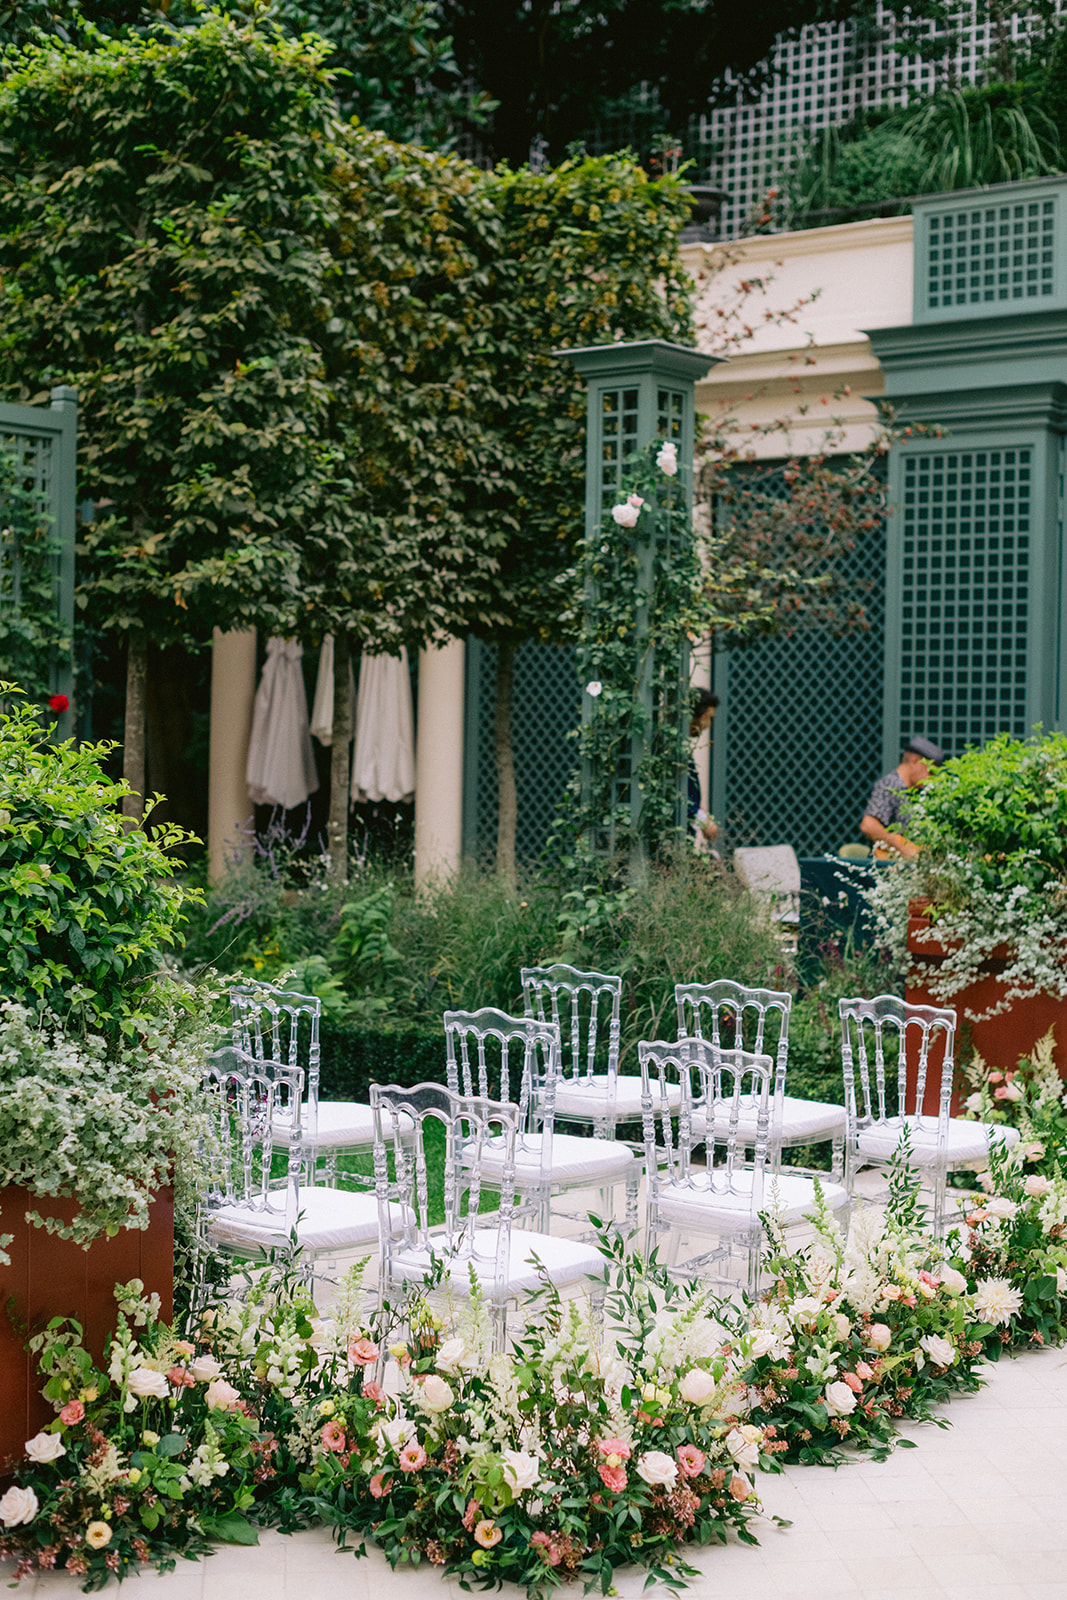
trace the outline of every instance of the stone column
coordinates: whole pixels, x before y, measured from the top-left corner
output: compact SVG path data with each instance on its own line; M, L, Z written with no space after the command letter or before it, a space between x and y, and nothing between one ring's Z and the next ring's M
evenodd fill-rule
M226 872L228 852L236 845L238 829L246 824L254 809L246 785L246 769L256 683L256 631L223 632L215 627L213 634L210 711L208 848L210 882L217 883Z
M454 874L460 866L462 844L463 774L465 694L465 646L463 640L451 639L440 646L425 648L419 656L415 818L415 885Z

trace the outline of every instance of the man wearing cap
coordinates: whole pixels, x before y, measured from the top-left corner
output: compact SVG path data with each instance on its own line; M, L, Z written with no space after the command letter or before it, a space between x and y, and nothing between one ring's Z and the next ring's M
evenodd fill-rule
M913 858L919 854L918 846L906 839L899 829L907 826L909 809L906 791L920 786L929 780L932 767L941 764L945 758L941 748L923 736L914 736L908 741L898 767L877 781L860 826L861 832L874 843L876 855L882 853L878 847L891 846L903 856Z

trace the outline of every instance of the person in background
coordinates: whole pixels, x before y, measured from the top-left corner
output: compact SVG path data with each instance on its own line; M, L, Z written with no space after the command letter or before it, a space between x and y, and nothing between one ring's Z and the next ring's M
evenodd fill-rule
M913 858L919 854L919 847L907 839L901 830L907 827L909 810L908 793L930 780L932 768L941 764L946 759L941 748L924 736L914 736L908 741L897 769L880 778L875 786L860 825L861 832L873 842L875 856L885 856L890 846L906 858Z
M691 750L688 769L688 811L689 829L695 838L702 837L710 847L718 835L717 823L701 808L700 782L693 753ZM700 688L694 692L689 729L689 734L694 746L710 725L720 698L706 688Z

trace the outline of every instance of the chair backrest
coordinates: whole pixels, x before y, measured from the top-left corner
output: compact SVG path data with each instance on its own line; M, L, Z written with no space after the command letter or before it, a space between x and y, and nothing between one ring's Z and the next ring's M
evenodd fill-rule
M280 989L268 983L232 985L230 995L235 1045L255 1059L273 1061L304 1070L307 1094L313 1108L317 1108L319 1098L321 1001L318 997Z
M799 864L794 848L787 844L766 847L738 847L734 852L734 866L738 877L750 892L769 903L774 921L799 922L801 879Z
M525 1015L538 1021L554 1023L561 1033L561 1075L569 1081L590 1081L599 1073L607 1076L609 1081L618 1074L622 977L578 970L562 962L548 967L523 968L521 972Z
M702 1038L690 1036L673 1041L646 1041L639 1043L649 1203L653 1210L665 1187L707 1194L751 1194L751 1216L755 1219L763 1203L763 1184L771 1133L771 1088L776 1066L769 1055L737 1049L723 1049ZM745 1163L746 1144L754 1148L753 1162ZM700 1122L694 1130L693 1111L703 1113ZM682 1091L679 1107L675 1090ZM677 1117L677 1136L672 1124Z
M954 1040L957 1018L955 1009L910 1004L894 996L884 995L872 999L844 998L838 1001L842 1032L842 1060L846 1109L851 1129L910 1116L922 1117L928 1078L939 1070L932 1058L939 1035L942 1048L939 1079L932 1080L936 1085L938 1110L936 1117L927 1115L924 1121L948 1128L954 1066ZM887 1079L886 1032L894 1036L896 1106L891 1105L892 1077ZM909 1071L909 1043L913 1068Z
M675 985L678 1037L708 1038L716 1048L749 1049L757 1054L775 1054L777 1077L775 1092L780 1093L784 1083L788 1054L788 1035L792 998L791 992L744 986L727 978L706 984L691 983Z
M536 1118L551 1130L561 1055L559 1027L553 1022L543 1022L531 1017L517 1017L488 1007L474 1012L450 1011L443 1014L446 1037L446 1067L448 1087L455 1093L517 1104L518 1109L520 1149Z
M275 1061L255 1058L239 1048L228 1046L211 1053L203 1067L204 1090L211 1113L212 1134L204 1152L207 1176L202 1197L209 1211L223 1205L239 1205L284 1216L286 1235L295 1227L299 1212L299 1190L302 1159L301 1116L304 1076L301 1070ZM283 1121L290 1133L286 1177L283 1184L272 1183L271 1173L274 1150L272 1131L275 1121Z
M493 1287L490 1297L498 1303L507 1280L519 1114L517 1105L457 1093L439 1084L426 1083L411 1087L371 1084L370 1095L375 1131L374 1157L380 1243L386 1282L389 1278L389 1262L396 1253L418 1248L443 1256L457 1255L483 1265ZM442 1187L445 1232L431 1226L430 1164L427 1159L427 1129L433 1123L443 1130L444 1157ZM499 1212L480 1215L482 1155L491 1147L494 1158L493 1190L499 1189Z

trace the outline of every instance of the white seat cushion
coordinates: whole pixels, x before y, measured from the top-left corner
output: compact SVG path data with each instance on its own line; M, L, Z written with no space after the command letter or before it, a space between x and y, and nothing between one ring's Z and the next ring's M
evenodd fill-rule
M950 1117L948 1124L946 1159L948 1166L982 1160L987 1157L990 1143L1012 1146L1020 1140L1018 1129ZM902 1135L902 1122L898 1117L860 1131L857 1140L858 1155L874 1160L888 1160L897 1149ZM937 1119L924 1117L921 1122L914 1116L904 1119L910 1131L913 1164L918 1167L934 1166L937 1160Z
M845 1107L832 1103L816 1102L788 1096L783 1096L781 1135L783 1144L809 1142L844 1134L846 1125ZM756 1130L756 1106L750 1096L744 1096L739 1107L738 1137L748 1143L754 1142ZM729 1128L730 1104L722 1101L716 1103L714 1130L717 1138L725 1139ZM703 1111L694 1111L692 1119L693 1137L704 1139L706 1119Z
M624 1179L637 1171L634 1152L625 1144L610 1140L554 1133L551 1142L550 1182L554 1185L578 1186L584 1184L599 1185ZM516 1152L516 1188L523 1190L537 1185L541 1179L540 1162L542 1134L525 1135L525 1148ZM480 1168L482 1178L493 1187L499 1183L503 1167L503 1156L491 1147L483 1150Z
M324 1100L319 1102L316 1137L315 1142L319 1148L372 1148L374 1140L374 1119L371 1105L357 1102ZM291 1129L276 1116L272 1126L273 1144L286 1147L291 1141ZM404 1138L413 1133L412 1119L406 1114L401 1115L401 1131ZM302 1138L306 1141L308 1137L306 1122L302 1129Z
M506 1291L508 1298L540 1288L543 1282L531 1257L536 1255L556 1285L562 1287L589 1276L601 1276L605 1265L604 1257L594 1247L571 1240L513 1228L511 1232ZM391 1257L390 1274L394 1279L407 1282L422 1280L430 1269L430 1252L424 1248ZM496 1246L496 1231L487 1229L476 1232L476 1275L482 1288L491 1293L494 1281L493 1253ZM448 1266L448 1276L453 1292L469 1297L471 1255L463 1254L452 1259Z
M376 1243L378 1239L378 1205L375 1195L321 1186L300 1186L298 1208L302 1215L298 1225L298 1239L301 1247L313 1252L329 1249L348 1249ZM233 1249L268 1250L288 1243L284 1212L284 1192L277 1191L277 1210L263 1211L239 1204L222 1207L212 1215L209 1230L211 1241L218 1246ZM398 1229L403 1220L400 1206L393 1209Z
M608 1106L608 1074L597 1074L588 1080L574 1080L560 1079L557 1084L555 1103L555 1113L557 1117L593 1122L603 1115ZM614 1121L639 1121L642 1116L642 1083L640 1078L619 1076L616 1082ZM673 1085L668 1090L666 1098L671 1110L678 1110L681 1102L681 1089ZM657 1115L662 1107L657 1097L654 1102Z
M661 1220L728 1231L746 1228L749 1220L752 1175L750 1171L735 1172L734 1187L741 1192L721 1194L677 1184L669 1184L658 1190L657 1205ZM786 1227L800 1222L814 1209L815 1193L813 1180L792 1174L776 1176L765 1172L761 1210L778 1212ZM821 1184L825 1199L832 1212L844 1209L849 1203L845 1188L827 1181Z

